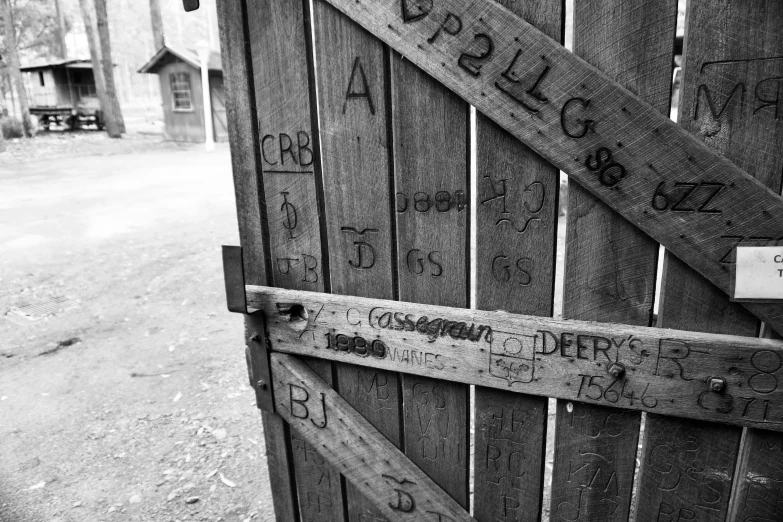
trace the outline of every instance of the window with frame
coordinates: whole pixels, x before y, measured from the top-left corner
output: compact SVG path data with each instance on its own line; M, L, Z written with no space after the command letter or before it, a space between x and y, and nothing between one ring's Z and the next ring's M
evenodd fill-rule
M189 111L193 110L191 95L190 75L186 72L178 72L176 73L171 73L170 78L172 97L173 107L175 111Z

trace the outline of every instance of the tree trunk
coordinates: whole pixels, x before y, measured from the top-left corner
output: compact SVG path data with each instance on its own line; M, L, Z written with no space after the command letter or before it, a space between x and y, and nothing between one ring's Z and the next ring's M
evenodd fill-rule
M118 128L121 133L125 133L126 131L121 109L117 95L112 58L106 0L95 0L95 6L97 23L98 37L101 48L101 59L107 99L114 106L113 114Z
M65 61L67 58L66 31L65 17L64 19L64 12L61 5L62 0L55 0L57 23L57 32L59 47L59 57Z
M24 85L20 68L18 53L10 0L0 0L0 16L2 16L4 22L5 42L7 57L8 68L12 81L12 90L16 90L21 110L22 122L24 130L24 134L29 137L32 135L31 123L27 95Z
M90 6L90 0L79 0L81 11L90 52L91 59L97 94L99 98L103 121L108 135L113 138L120 138L121 134L113 114L113 105L108 101L98 48L95 39L95 34L92 17L92 12Z
M8 113L14 110L15 102L12 91L11 85L11 81L7 66L3 62L1 57L0 60L0 105L0 117L8 115ZM11 99L10 105L11 103L10 111L8 106L7 97L10 93Z
M165 44L164 30L162 14L160 4L160 0L149 0L151 21L154 40L155 51L160 50Z

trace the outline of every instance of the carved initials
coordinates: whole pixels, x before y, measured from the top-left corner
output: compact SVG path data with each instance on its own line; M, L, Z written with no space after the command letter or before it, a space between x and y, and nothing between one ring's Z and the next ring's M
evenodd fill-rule
M349 261L349 265L353 268L357 270L371 269L375 265L376 255L375 248L369 243L365 241L354 241L355 253L355 259ZM379 229L364 229L360 231L353 227L341 227L341 231L355 234L362 237L366 234L373 233L378 233Z
M524 93L541 103L547 103L550 101L540 91L540 85L546 77L551 69L550 65L546 64L539 74L532 86ZM515 69L518 60L522 54L521 48L517 52L514 58L505 71L501 76L513 84L519 84L520 80ZM495 86L502 92L510 97L523 106L524 109L533 114L536 114L540 111L526 102L508 88L504 88L499 82L495 82Z
M416 508L415 500L410 494L403 490L395 487L394 490L397 494L397 504L395 505L391 503L388 504L392 509L406 513L412 512ZM401 480L389 475L383 474L382 477L390 479L398 484L398 485L403 486L406 484L416 485L416 483L404 478Z
M349 100L366 99L370 110L371 114L375 116L375 107L370 90L365 72L361 63L359 55L355 59L351 73L347 89L342 112L346 114L347 105ZM355 90L355 83L357 76L357 71L361 80L361 90L359 91Z
M430 12L432 10L433 4L432 0L401 0L402 19L404 23L411 23L419 20L427 16Z
M309 392L304 388L295 384L289 383L289 406L291 415L296 418L305 420L309 418L312 424L318 428L325 428L327 425L327 416L325 406L325 394L321 392L322 421L317 422L310 417L310 412L305 403L310 399ZM294 389L296 388L299 398L294 398ZM304 393L304 398L301 398L301 392Z

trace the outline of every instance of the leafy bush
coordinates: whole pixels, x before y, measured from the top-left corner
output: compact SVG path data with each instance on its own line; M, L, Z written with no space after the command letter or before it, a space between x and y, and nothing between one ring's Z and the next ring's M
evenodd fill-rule
M24 135L22 123L19 119L9 116L4 117L0 117L0 129L2 132L5 139L21 138Z

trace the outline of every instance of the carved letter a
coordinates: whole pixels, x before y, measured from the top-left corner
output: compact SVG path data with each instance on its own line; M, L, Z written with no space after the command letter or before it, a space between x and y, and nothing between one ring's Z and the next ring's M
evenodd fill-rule
M366 75L361 64L359 55L355 59L350 77L342 112L345 114L347 107L348 100L364 98L367 100L371 114L375 116L375 108L368 84ZM356 91L354 85L357 75L357 70L361 78L362 86L362 91Z

